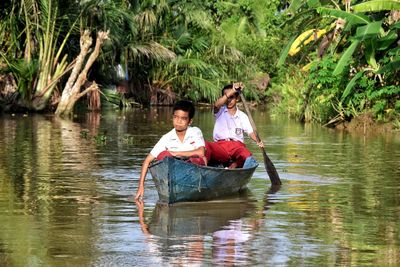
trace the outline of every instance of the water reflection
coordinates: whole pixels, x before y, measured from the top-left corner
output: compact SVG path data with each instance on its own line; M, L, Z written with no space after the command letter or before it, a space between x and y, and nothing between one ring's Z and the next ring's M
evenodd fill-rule
M93 241L86 237L92 233L90 218L98 198L96 193L97 181L90 174L91 169L99 165L95 156L96 145L80 137L80 131L85 128L80 124L50 116L35 115L31 117L11 117L0 119L0 141L2 149L0 151L0 220L2 225L0 229L1 250L0 265L13 266L51 266L56 265L64 258L70 258L70 263L89 264L90 260L80 252L84 251L88 254ZM89 128L95 131L99 124Z
M301 125L282 117L272 118L257 110L253 115L270 157L279 172L283 185L275 194L266 191L270 183L263 166L258 167L249 185L248 196L212 203L166 209L157 205L158 195L151 178L147 177L145 200L147 205L142 207L143 212L138 214L138 207L129 199L136 191L137 181L143 159L161 135L171 128L169 108L148 108L150 109L81 114L72 121L64 121L47 115L21 116L0 115L0 266L132 266L215 265L276 266L304 265L308 266L339 265L400 266L400 194L400 135L364 136L331 131L316 125ZM206 138L211 138L213 121L211 112L207 109L196 113L194 124L202 129ZM262 162L262 155L254 144L249 141L248 145L258 160ZM105 142L97 142L96 137L106 134Z
M236 258L234 254L239 252L235 247L239 244L248 240L250 229L245 229L245 224L241 220L244 216L255 213L256 205L246 197L241 198L206 202L190 203L181 203L174 205L168 205L157 203L152 213L149 223L145 223L145 219L143 216L143 202L137 202L137 206L139 215L140 222L143 232L149 236L148 242L152 243L161 252L162 258L166 259L168 263L186 265L190 263L201 263L213 259L218 261L235 262L230 256ZM247 259L246 255L241 255L240 257Z
M273 203L269 203L270 196L276 193L280 188L280 186L269 188L261 202L257 202L248 190L239 197L205 202L187 202L168 205L161 203L156 204L148 218L144 217L144 202L136 202L141 229L147 237L146 241L153 255L159 255L159 263L169 264L182 266L207 264L228 266L247 265L252 264L252 244L262 225L266 212Z

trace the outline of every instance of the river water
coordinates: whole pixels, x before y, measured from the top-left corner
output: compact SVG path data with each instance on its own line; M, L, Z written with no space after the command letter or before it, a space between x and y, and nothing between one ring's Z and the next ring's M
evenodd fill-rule
M272 117L266 112L254 112L253 116L269 156L274 163L283 183L282 188L272 188L262 163L258 167L246 191L241 195L209 202L184 203L168 207L157 204L158 196L152 180L148 175L143 205L136 205L132 198L136 191L142 161L159 138L172 128L171 108L152 108L125 111L111 110L98 114L80 114L70 121L47 115L0 115L0 266L296 266L400 266L400 134L358 135L335 131L312 124L303 125L283 117ZM213 119L209 108L202 108L195 115L194 125L199 126L208 141L212 135ZM261 163L262 155L254 144L248 141L248 146Z

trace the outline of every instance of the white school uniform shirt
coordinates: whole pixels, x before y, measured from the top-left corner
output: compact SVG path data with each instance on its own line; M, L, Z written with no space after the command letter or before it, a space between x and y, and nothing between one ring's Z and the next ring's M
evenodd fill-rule
M229 114L227 107L224 104L216 114L214 114L216 120L213 132L213 137L214 141L222 140L231 139L244 143L244 137L243 132L249 135L254 131L249 120L248 116L237 108L235 113L233 116Z
M194 150L200 147L205 146L205 142L201 130L197 127L191 127L189 126L186 131L185 136L183 142L180 141L176 133L176 130L174 129L164 135L160 139L150 152L151 155L156 158L160 153L166 150L173 151L189 151Z

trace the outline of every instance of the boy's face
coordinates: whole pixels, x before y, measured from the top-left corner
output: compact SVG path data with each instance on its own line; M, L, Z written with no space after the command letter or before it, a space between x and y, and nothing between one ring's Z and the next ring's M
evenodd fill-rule
M234 108L235 107L237 103L238 97L235 93L233 96L232 94L232 96L228 98L227 103L227 105L226 103L228 109ZM225 93L229 90L231 90L231 88L224 90L224 94Z
M180 110L175 110L173 116L173 125L176 131L178 132L185 131L192 122L192 119L189 119L189 112L184 111Z

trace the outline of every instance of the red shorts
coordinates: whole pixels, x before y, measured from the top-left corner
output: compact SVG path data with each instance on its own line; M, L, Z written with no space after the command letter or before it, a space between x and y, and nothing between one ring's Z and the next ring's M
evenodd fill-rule
M250 151L246 148L245 144L239 141L218 141L216 142L206 142L206 157L208 162L221 163L236 162L238 167L242 167L244 163L246 158L252 155Z
M200 156L196 155L189 157L187 161L191 162L191 163L204 166L206 165L204 160ZM173 156L170 152L165 150L166 151L161 152L157 157L157 160L161 160L165 158L166 157L173 157Z

